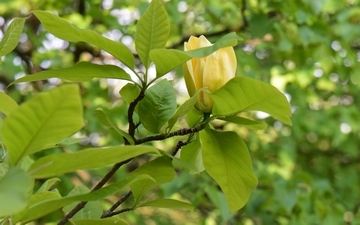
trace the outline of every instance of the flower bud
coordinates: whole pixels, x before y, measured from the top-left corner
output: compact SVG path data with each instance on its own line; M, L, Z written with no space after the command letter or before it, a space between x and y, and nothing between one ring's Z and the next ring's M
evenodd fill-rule
M203 58L194 58L188 61L183 65L185 82L190 96L194 95L196 91L202 88L205 88L212 93L219 89L235 76L237 64L235 53L233 47L226 47L220 49L208 56ZM205 113L210 113L213 106L213 101L205 92L201 91L198 95L198 98L195 107L199 110ZM199 38L191 36L188 42L184 42L184 50L188 51L213 45L203 36L200 36Z

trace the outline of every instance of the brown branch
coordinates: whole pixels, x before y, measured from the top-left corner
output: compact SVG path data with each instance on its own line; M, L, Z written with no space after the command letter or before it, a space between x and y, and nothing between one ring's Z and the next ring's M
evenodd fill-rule
M204 128L204 124L199 124L198 126L191 128L185 128L166 134L160 134L152 136L145 137L143 138L135 139L135 143L138 144L146 143L147 142L159 140L163 140L174 136L183 136L188 134L195 133L200 131Z
M111 206L111 208L104 213L101 217L102 218L110 217L114 215L115 215L117 214L113 214L114 210L119 206L127 199L132 195L132 191L130 189L126 194L121 197L115 204ZM127 211L129 211L128 209Z

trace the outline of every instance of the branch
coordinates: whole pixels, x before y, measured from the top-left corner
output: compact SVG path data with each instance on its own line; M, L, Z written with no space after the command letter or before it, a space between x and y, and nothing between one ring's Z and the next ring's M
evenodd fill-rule
M138 96L130 105L128 109L128 117L129 127L128 132L131 137L135 140L135 131L138 125L134 123L133 118L133 114L135 110L136 105L145 97L145 91L143 90L141 90Z
M162 140L166 139L170 137L177 136L183 136L188 134L195 133L200 131L204 128L204 124L202 123L197 126L192 128L185 128L166 134L160 134L152 136L145 137L143 138L135 139L135 143L138 144L146 143L146 142L158 140Z

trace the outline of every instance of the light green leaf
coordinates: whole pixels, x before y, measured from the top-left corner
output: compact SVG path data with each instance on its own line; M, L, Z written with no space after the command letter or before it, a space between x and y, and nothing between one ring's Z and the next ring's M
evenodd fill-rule
M19 212L25 208L30 198L31 193L33 186L33 181L25 172L20 169L16 167L12 167L4 177L0 181L0 217L10 216L15 214Z
M260 122L248 119L243 117L240 117L232 115L230 116L222 117L218 117L217 119L233 123L241 125L249 128L256 131L256 130L260 130L265 129L266 125L265 123Z
M10 85L23 82L28 82L32 81L43 80L51 78L58 78L68 80L68 81L79 82L87 81L95 77L100 78L110 78L126 80L131 80L130 75L125 72L124 70L119 67L111 65L102 65L94 64L87 62L80 62L75 65L71 67L67 68L60 69L48 70L26 76L20 78L12 82Z
M75 220L71 220L71 224L78 225L114 225L112 224L121 225L129 225L125 221L113 218L106 218L102 219L87 219Z
M42 150L51 148L60 147L66 146L78 143L84 141L88 139L87 137L80 138L76 138L68 137L70 138L66 138L57 143L55 143L45 146L42 148L40 149Z
M152 188L161 184L169 182L173 180L175 176L174 168L172 166L171 160L167 157L160 157L143 165L138 168L129 174L128 178L136 177L142 174L146 174L150 176L155 179L155 181L149 180L140 180L142 181L132 183L130 186L131 189L135 198L135 202L134 205L136 206L139 202L144 193Z
M80 201L94 201L102 199L108 196L112 195L129 185L133 182L145 179L153 179L147 175L142 175L135 178L131 179L122 180L98 190L89 193L73 196L69 196L61 198L47 200L33 205L29 208L21 219L22 223L26 223L41 217L48 214L69 204L73 202Z
M7 117L12 112L18 108L18 104L10 97L4 93L0 91L0 103L1 101L0 108L0 112L4 113Z
M96 109L95 112L95 114L101 123L105 126L109 126L116 130L122 137L126 138L131 145L135 145L133 138L127 133L119 128L115 122L110 118L112 117L106 116L109 114L103 110L105 109Z
M161 1L162 0L153 0L150 4L148 8L145 12L141 17L137 25L137 30L135 38L135 42L136 50L141 60L146 68L148 68L151 62L149 54L151 50L159 48L163 48L167 42L170 31L170 25L168 20L167 13Z
M8 27L5 33L5 34L0 42L0 59L1 60L1 56L3 56L11 52L18 45L20 38L24 25L25 22L27 18L14 18ZM0 65L1 63L2 62L0 60Z
M150 206L153 207L162 208L181 209L185 209L191 211L193 211L195 207L189 203L173 199L157 199L157 200L145 202L138 205L137 208Z
M161 154L170 158L171 158L172 162L172 163L175 169L175 166L179 166L183 168L188 169L190 171L197 171L196 167L192 164L177 157L176 157L169 153L165 151L160 151Z
M98 201L90 201L77 213L72 217L73 220L84 219L91 219L100 218L102 214L103 210L102 204ZM89 193L90 191L91 190L83 186L77 186L71 190L67 197L79 195ZM70 204L64 207L63 207L62 211L66 213L70 212L79 202L74 202Z
M182 104L168 122L168 130L171 130L174 125L179 118L187 114L194 106L197 100L198 93L205 88L202 88L195 92L195 93L193 96Z
M151 60L156 64L157 77L160 77L164 75L192 58L202 58L207 56L211 54L219 49L224 47L235 46L240 38L233 32L226 35L221 38L211 46L197 49L190 51L183 51L172 49L153 49L150 53Z
M29 169L29 174L34 178L44 178L58 175L74 171L80 169L92 169L112 165L112 164L127 160L140 155L150 153L158 153L158 150L156 148L149 146L112 146L114 147L96 148L92 148L83 150L73 153L66 153L54 154L43 157L37 160L33 163Z
M59 17L51 13L39 10L35 10L31 12L39 19L44 28L58 38L72 42L86 42L90 44L94 45L104 50L109 53L122 62L131 69L134 69L134 57L131 51L124 44L110 40L95 32L91 30L83 30L76 27L70 23L66 20Z
M198 173L197 174L201 172L205 169L203 164L202 153L201 145L199 141L197 140L195 140L190 143L183 147L182 146L180 157L182 158L180 159L189 163L195 167L195 170L189 170L189 172L193 174L196 173Z
M231 212L237 211L243 207L248 200L250 195L257 185L257 179L254 174L251 159L246 145L242 139L234 132L221 132L209 129L206 129L200 132L200 139L202 146L202 157L205 168L209 175L214 178L221 188L225 195Z
M158 133L163 126L172 116L176 110L176 94L174 90L173 85L167 80L163 80L151 87L145 92L145 96L143 100L139 102L137 110L141 122L144 127L151 132Z
M2 127L2 139L8 152L10 159L10 164L15 165L26 155L40 151L44 147L60 141L78 131L84 124L82 117L82 105L78 86L74 84L69 85L64 85L50 91L39 94L23 104L6 118Z
M52 178L47 180L46 180L37 191L36 193L38 193L48 191L52 188L53 188L56 183L62 181L58 178Z
M128 104L132 103L138 96L140 92L140 90L139 86L132 83L128 83L120 90L120 94Z
M193 127L200 122L203 117L203 113L202 113L199 111L194 107L186 114L186 120L189 126L189 127Z
M240 77L236 77L232 79L221 88L210 95L214 101L214 105L212 113L216 116L226 116L235 114L241 111L248 111L253 110L266 112L283 123L291 125L291 112L290 105L284 94L274 87L269 84L263 82L252 78L242 76Z

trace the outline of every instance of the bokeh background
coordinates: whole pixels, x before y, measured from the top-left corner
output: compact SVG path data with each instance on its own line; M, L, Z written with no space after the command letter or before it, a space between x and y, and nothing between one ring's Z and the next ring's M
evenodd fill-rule
M163 185L151 194L174 197L191 201L197 207L195 212L146 208L120 215L131 224L195 224L294 225L323 225L360 224L360 129L360 0L235 0L169 0L163 2L167 10L171 26L171 33L167 47L181 49L190 35L204 35L213 42L229 32L235 32L243 39L235 48L238 61L237 75L251 77L270 83L284 92L291 103L293 114L291 128L262 113L251 112L246 115L268 123L266 130L256 132L242 128L231 127L227 124L216 124L220 128L235 129L248 145L259 184L245 207L238 212L229 214L224 196L206 173L191 175L179 168L176 180L169 184ZM59 39L48 33L34 16L29 16L19 44L12 53L4 57L0 69L0 91L6 92L20 104L39 92L63 83L58 79L29 83L23 83L7 87L14 79L43 70L68 67L81 60L119 65L109 54L84 43L71 43ZM135 52L134 39L136 32L136 23L150 2L141 0L0 0L0 39L13 18L28 16L32 9L51 10L80 28L93 30L111 39L122 42ZM109 108L119 124L126 125L126 105L118 92L125 83L108 79L95 80L81 83L86 125L78 135L90 137L88 141L68 149L54 149L39 154L48 154L58 151L75 151L87 146L100 146L121 144L122 140L112 131L101 126L94 114L94 110L99 106ZM60 177L61 182L56 186L64 196L76 185L92 186L107 169L95 171L80 171ZM178 92L179 104L188 98L184 84L181 67L165 77L173 80ZM142 160L132 163L118 173L115 179L119 179L140 164ZM60 210L36 222L43 225L47 221L57 221L61 216ZM154 144L161 149L170 149L176 141L166 141ZM113 196L104 202L105 208L119 197ZM138 59L137 70L143 70Z

